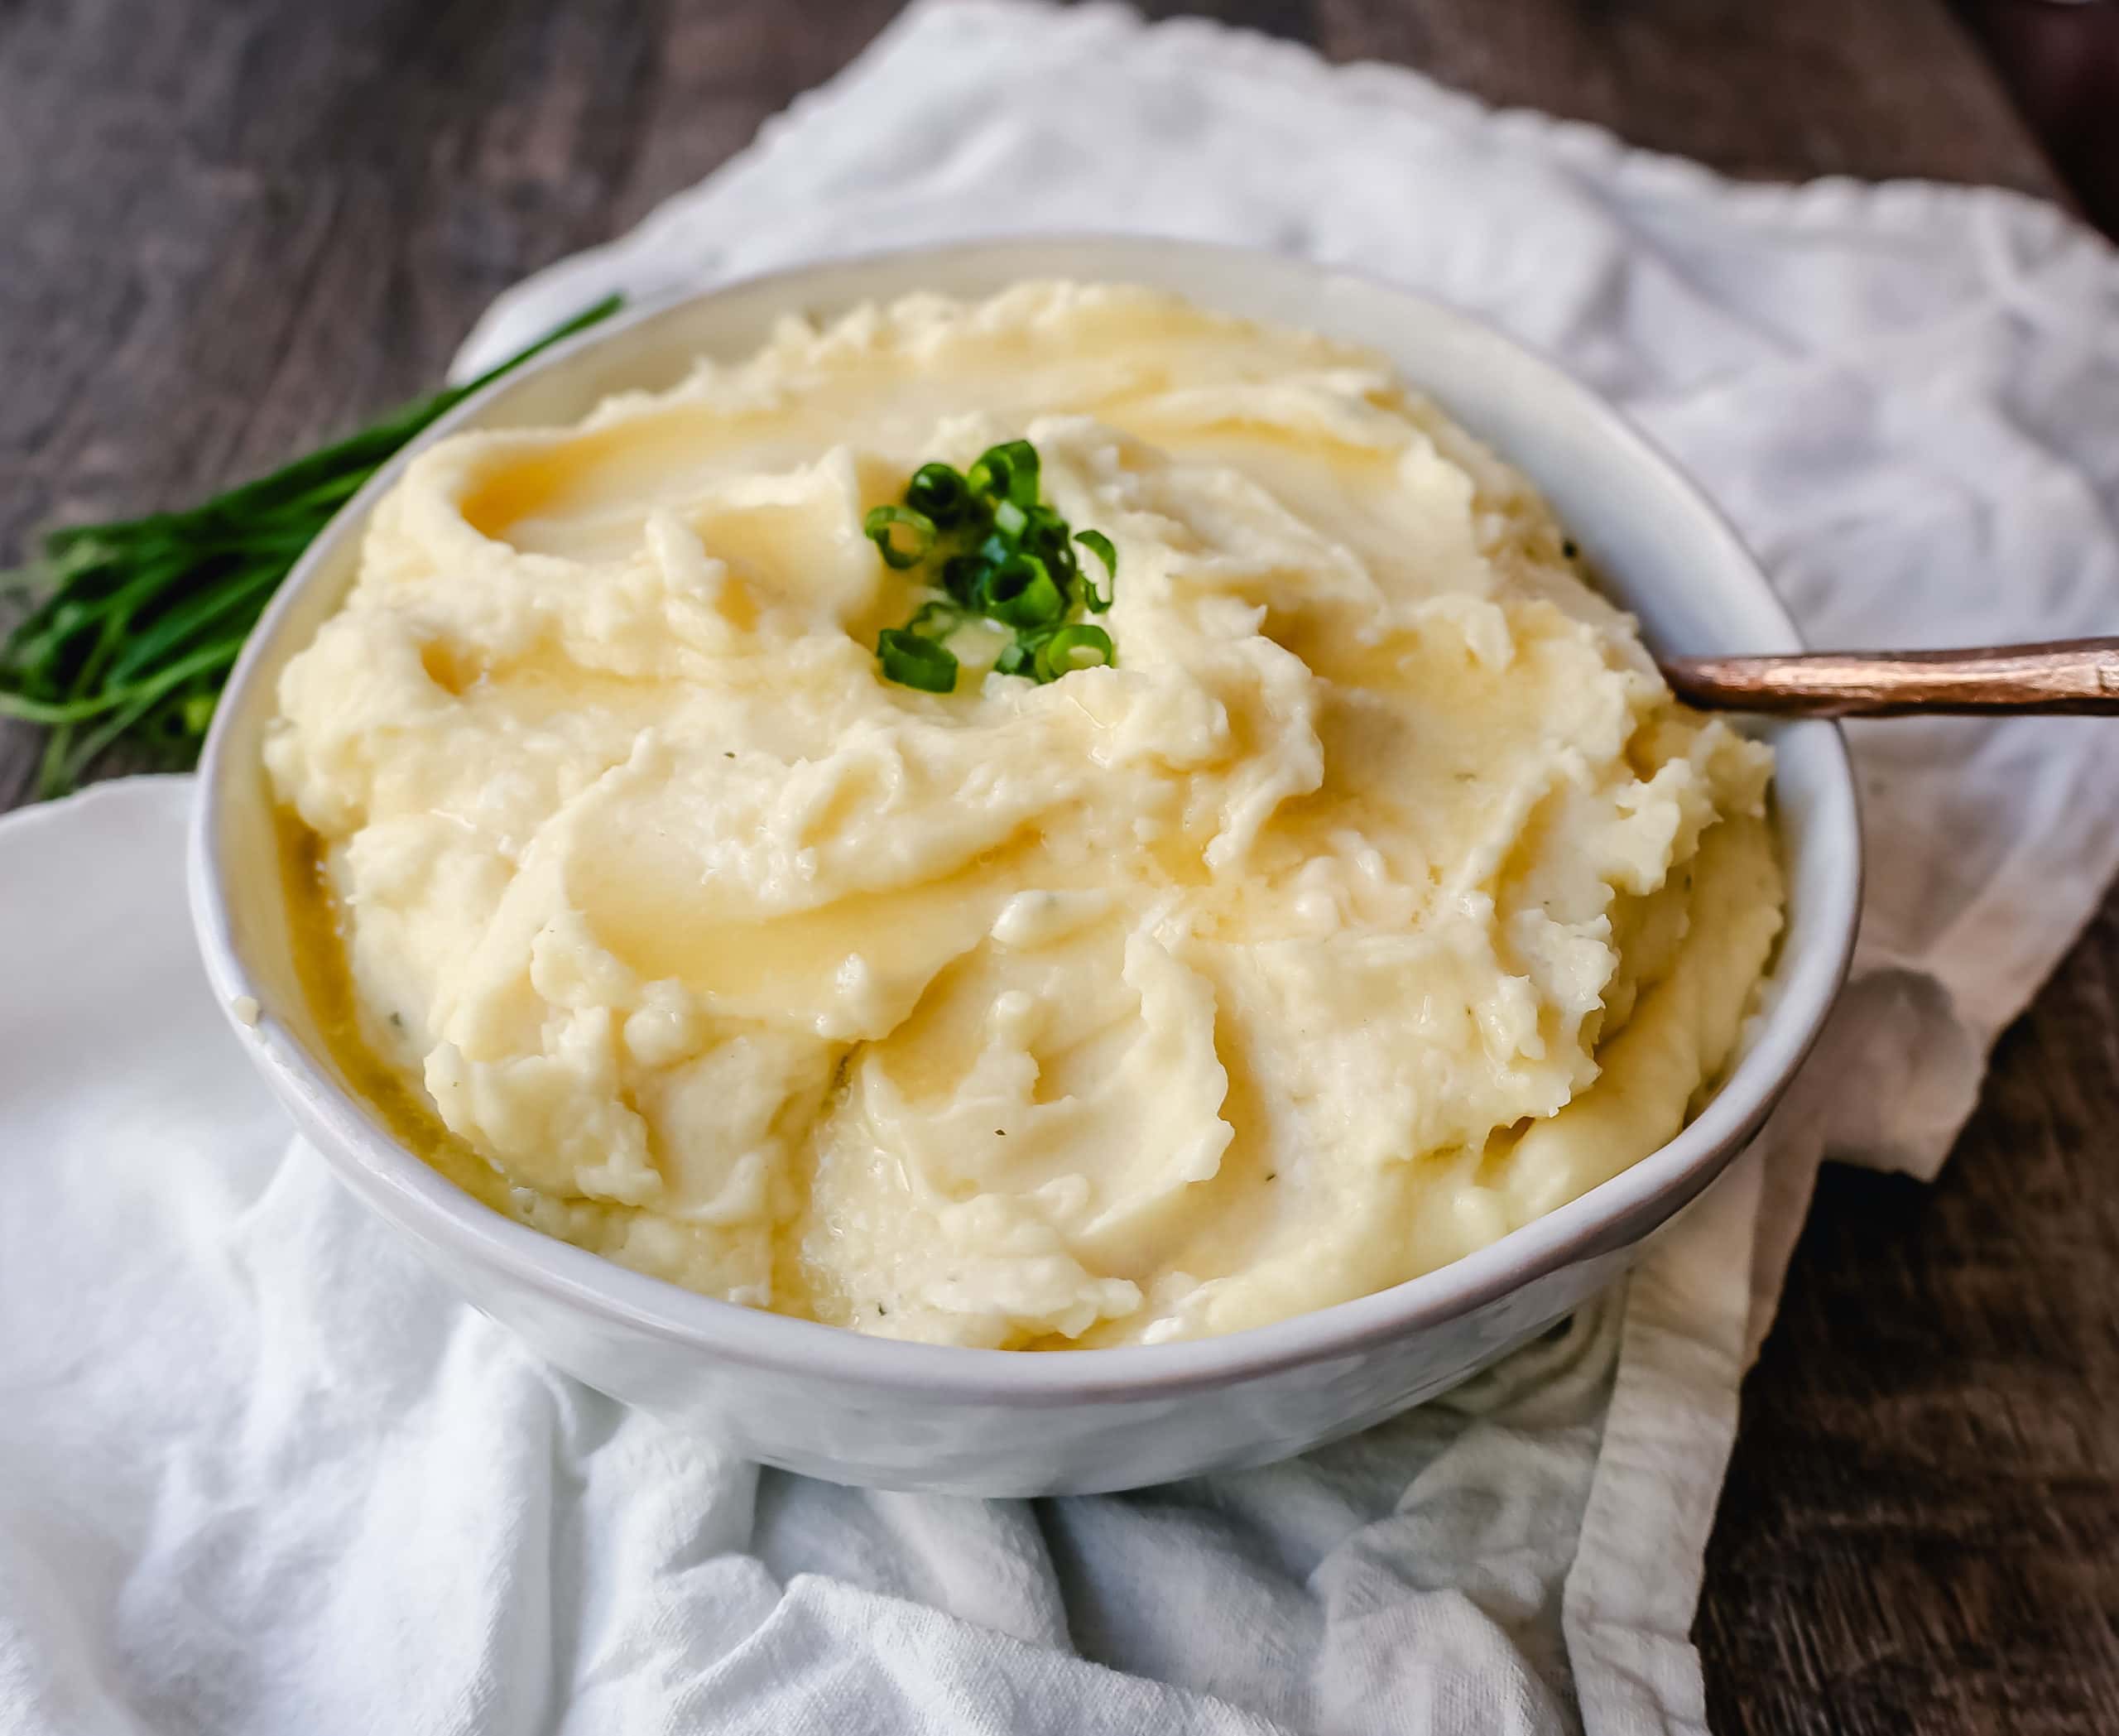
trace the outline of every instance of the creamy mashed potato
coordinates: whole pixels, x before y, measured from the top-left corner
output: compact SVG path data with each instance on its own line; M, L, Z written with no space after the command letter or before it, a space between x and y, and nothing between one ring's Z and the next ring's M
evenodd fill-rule
M268 767L313 844L342 949L348 1041L398 1081L429 1156L534 1226L695 1290L872 1333L968 1345L1045 1348L1182 1338L1249 1326L1373 1291L1448 1262L1580 1194L1673 1136L1728 1056L1780 922L1781 884L1765 811L1768 752L1674 702L1626 618L1583 583L1559 525L1523 480L1363 351L1236 321L1143 290L1031 284L974 306L920 297L815 327L790 320L756 358L604 405L578 428L462 435L424 454L375 516L354 590L284 676ZM973 632L956 692L935 696L880 680L872 647L915 599L861 530L917 465L1026 436L1041 454L1045 498L1117 546L1116 663L1038 685L983 670Z

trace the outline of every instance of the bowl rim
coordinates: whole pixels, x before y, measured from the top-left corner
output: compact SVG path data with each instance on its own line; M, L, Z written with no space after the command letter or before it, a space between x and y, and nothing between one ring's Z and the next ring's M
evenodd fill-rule
M1717 581L1747 587L1799 646L1795 623L1728 519L1685 472L1621 411L1549 358L1474 315L1377 277L1228 243L1073 231L891 248L820 259L648 299L564 341L456 405L393 457L339 512L290 570L232 671L203 752L188 840L189 895L195 933L214 995L257 1065L342 1179L412 1235L606 1321L757 1369L838 1381L858 1388L1028 1405L1148 1397L1219 1386L1351 1353L1465 1315L1572 1263L1647 1233L1613 1234L1644 1211L1670 1217L1712 1181L1756 1132L1817 1039L1849 971L1857 926L1863 867L1855 782L1843 733L1830 723L1796 725L1828 743L1812 824L1843 841L1843 863L1806 911L1815 933L1799 969L1786 971L1738 1067L1675 1137L1579 1196L1458 1259L1386 1289L1261 1325L1194 1339L1035 1354L881 1338L693 1292L519 1224L464 1193L404 1145L269 1014L252 1024L252 1007L270 1005L242 955L231 918L223 792L232 775L255 773L231 744L231 721L303 595L419 453L479 420L495 397L684 308L733 293L785 290L791 309L819 279L923 261L941 277L1019 251L1076 248L1108 262L1081 276L1124 281L1124 263L1188 255L1235 271L1299 272L1323 292L1336 281L1396 300L1409 315L1513 353L1544 392L1567 401L1636 465L1653 471L1721 546Z

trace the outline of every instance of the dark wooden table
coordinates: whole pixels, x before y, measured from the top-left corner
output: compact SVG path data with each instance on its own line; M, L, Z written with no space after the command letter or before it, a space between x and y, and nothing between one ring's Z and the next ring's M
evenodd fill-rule
M0 554L49 518L173 503L280 457L427 384L482 304L527 270L617 230L746 142L761 120L849 60L896 8L895 0L750 0L594 7L556 0L0 0ZM1698 1625L1715 1727L1724 1732L2119 1732L2119 900L2112 900L1999 1051L1978 1112L1939 1186L1832 1171L1795 1262L1781 1320L1751 1382ZM2062 195L2051 171L1944 0L1433 0L1386 7L1346 0L1232 0L1196 9L1316 43L1333 57L1401 60L1492 100L1571 113L1744 176L1929 176ZM0 808L25 798L29 741L0 735Z

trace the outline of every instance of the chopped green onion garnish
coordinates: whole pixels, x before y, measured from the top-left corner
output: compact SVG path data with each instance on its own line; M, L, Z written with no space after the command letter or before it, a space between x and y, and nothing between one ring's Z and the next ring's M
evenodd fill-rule
M1074 533L1074 541L1089 549L1106 569L1108 589L1100 595L1093 584L1085 583L1087 608L1098 613L1108 611L1115 598L1115 583L1117 559L1115 546L1103 533L1093 529Z
M943 642L977 616L1016 630L992 666L997 672L1045 684L1077 668L1115 664L1115 649L1108 632L1087 623L1067 624L1077 610L1108 611L1115 594L1116 551L1108 536L1091 530L1075 536L1060 512L1040 499L1040 456L1028 440L1012 440L991 446L963 475L939 461L920 465L906 483L902 505L880 505L864 516L863 528L889 567L905 571L934 559L924 578L930 594L904 628L883 630L876 647L882 674L888 680L930 692L952 692L960 666ZM1089 581L1074 549L1076 541L1092 551L1105 568L1108 586L1101 594Z
M939 694L952 692L959 667L955 655L932 640L907 630L886 628L878 634L877 655L883 676L891 681L920 690Z
M935 522L925 514L904 507L886 504L872 508L863 518L863 531L877 546L886 564L896 570L907 570L920 563L934 544L937 532Z
M1060 621L1067 611L1068 601L1044 563L1035 555L1016 553L987 574L981 596L987 613L1008 625L1020 627L1045 626Z
M1074 670L1100 666L1116 666L1115 647L1108 633L1102 628L1088 623L1076 623L1061 628L1037 649L1034 664L1040 680L1055 680Z
M906 505L927 517L938 528L952 528L962 517L970 500L970 492L964 478L951 466L935 461L923 465L911 477L905 493Z

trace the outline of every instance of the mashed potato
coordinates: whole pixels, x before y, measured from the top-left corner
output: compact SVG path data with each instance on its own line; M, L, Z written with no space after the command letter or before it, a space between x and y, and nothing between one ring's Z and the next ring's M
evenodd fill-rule
M1364 353L1127 288L1036 284L973 306L923 296L817 327L790 320L757 357L604 405L578 428L461 435L423 455L376 515L351 596L284 675L269 771L315 842L359 1045L421 1105L429 1154L532 1225L697 1291L881 1334L976 1346L1055 1348L1218 1334L1367 1293L1442 1264L1572 1199L1671 1137L1728 1056L1781 920L1765 749L1675 704L1624 618L1584 585L1559 527L1523 480ZM918 464L1026 436L1041 454L1045 499L1117 546L1116 662L1039 685L967 665L954 693L937 696L880 680L873 647L912 595L861 529Z

